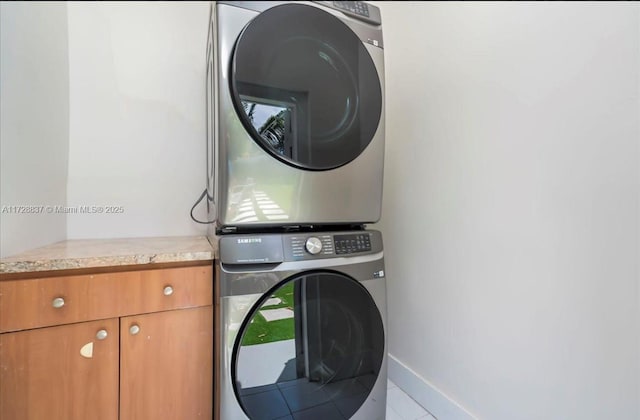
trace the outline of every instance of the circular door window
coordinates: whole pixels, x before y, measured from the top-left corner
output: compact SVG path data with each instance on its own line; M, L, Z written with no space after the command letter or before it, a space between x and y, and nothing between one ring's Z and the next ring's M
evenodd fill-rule
M260 146L279 160L300 168L315 170L325 170L339 167L355 159L370 143L378 127L382 108L382 94L378 75L371 56L355 33L336 17L315 7L297 4L275 6L258 15L242 31L236 43L231 63L231 90L236 110L246 129Z
M346 276L331 272L315 272L284 281L263 297L253 309L243 324L234 348L232 371L236 395L245 413L253 420L270 420L284 418L307 418L348 419L364 404L378 377L384 354L384 333L381 315L370 294L360 283Z

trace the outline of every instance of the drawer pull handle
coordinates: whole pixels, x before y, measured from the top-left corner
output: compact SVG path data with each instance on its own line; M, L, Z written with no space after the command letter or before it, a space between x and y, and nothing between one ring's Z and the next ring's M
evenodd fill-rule
M136 335L140 332L140 328L137 324L133 324L130 328L129 330L131 335Z
M63 307L65 304L65 302L63 298L62 297L58 297L52 300L52 306L57 309Z
M96 337L99 340L104 340L108 335L107 331L104 329L102 329L97 332Z
M171 296L173 294L174 290L172 287L173 286L165 286L163 290L163 294L166 296Z

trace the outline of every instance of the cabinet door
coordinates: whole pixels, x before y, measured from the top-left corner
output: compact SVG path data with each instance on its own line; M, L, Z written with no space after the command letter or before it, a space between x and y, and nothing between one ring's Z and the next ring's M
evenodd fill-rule
M213 306L207 306L198 308L168 311L121 318L121 365L120 388L121 393L120 420L159 419L174 420L195 419L212 419L213 345Z
M119 331L118 318L104 320L1 334L0 336L0 419L45 420L118 420L118 353Z

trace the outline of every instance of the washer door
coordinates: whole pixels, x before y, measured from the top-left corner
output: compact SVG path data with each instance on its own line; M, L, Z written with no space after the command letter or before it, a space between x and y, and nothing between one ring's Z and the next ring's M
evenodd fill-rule
M357 35L336 17L315 7L297 4L286 4L271 8L260 14L245 27L236 42L231 63L231 89L235 108L246 129L258 144L277 159L299 168L314 170L325 170L339 167L355 159L370 143L378 127L382 106L382 97L379 79L373 60Z
M349 419L365 402L378 377L384 356L384 331L380 312L368 291L358 282L351 278L334 272L323 271L303 274L283 281L257 303L244 322L234 347L232 370L235 393L242 408L251 420L265 420L285 418L306 419Z

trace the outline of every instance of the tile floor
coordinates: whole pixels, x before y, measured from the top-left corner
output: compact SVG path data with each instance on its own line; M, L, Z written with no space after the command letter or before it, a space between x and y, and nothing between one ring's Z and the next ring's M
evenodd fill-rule
M366 400L376 381L376 375L365 375L324 384L316 382L310 382L307 378L293 379L255 387L242 388L238 390L244 408L252 419L259 420L289 420L300 419L311 420L340 419L345 420L350 418Z
M435 417L433 416L398 387L390 380L388 380L387 389L387 405L386 420L435 420Z
M259 387L277 382L283 373L282 366L287 365L289 359L295 358L295 344L293 339L256 346L243 346L239 356L240 360L238 374L240 381L245 388ZM433 416L404 392L389 379L387 385L387 403L386 420L436 420ZM262 401L259 393L248 398L254 403L259 405L268 401L274 410L277 404L273 404L271 400L267 399ZM261 361L266 360L281 360L281 363L271 363L267 366ZM277 398L292 397L286 393ZM261 391L272 391L266 388ZM273 369L266 369L270 365ZM284 414L289 414L285 409ZM270 386L276 389L275 385Z

